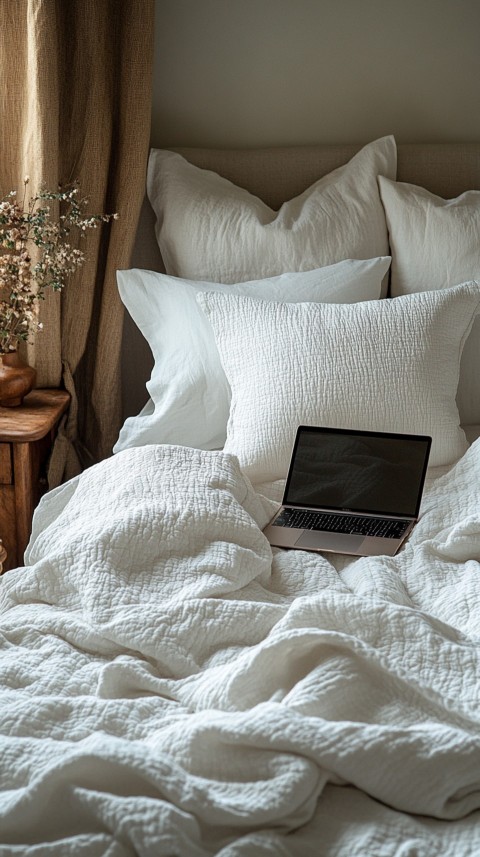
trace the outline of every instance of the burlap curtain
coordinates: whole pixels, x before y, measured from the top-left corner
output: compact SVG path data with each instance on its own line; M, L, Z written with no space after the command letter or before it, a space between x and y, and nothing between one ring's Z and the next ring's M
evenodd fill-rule
M0 0L0 194L22 187L24 176L29 175L32 192L43 184L51 188L77 180L92 212L119 213L119 219L90 233L80 245L88 258L60 295L51 295L40 310L44 328L29 348L29 361L38 368L37 386L64 386L72 393L72 406L57 440L51 464L52 485L75 474L82 467L109 455L120 428L121 402L120 360L123 313L116 286L115 270L128 267L144 190L150 131L154 20L154 0Z

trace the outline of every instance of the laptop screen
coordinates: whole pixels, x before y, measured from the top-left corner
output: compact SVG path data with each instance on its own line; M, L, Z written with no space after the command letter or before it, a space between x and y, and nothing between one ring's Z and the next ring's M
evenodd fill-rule
M329 429L300 426L298 430L284 496L283 504L362 512L367 512L414 517L418 515L431 442L430 438L425 436Z

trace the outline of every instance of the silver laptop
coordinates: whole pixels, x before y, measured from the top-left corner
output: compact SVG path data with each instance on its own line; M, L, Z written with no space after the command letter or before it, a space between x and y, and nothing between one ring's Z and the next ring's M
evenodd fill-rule
M410 533L418 518L432 438L426 436L305 426L300 426L297 431L281 507L264 531L271 544L280 547L319 551L330 551L361 556L387 555L393 556Z

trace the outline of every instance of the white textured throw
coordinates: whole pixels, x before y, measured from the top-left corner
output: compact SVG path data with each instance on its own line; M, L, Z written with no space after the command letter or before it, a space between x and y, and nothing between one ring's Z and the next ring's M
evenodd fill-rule
M436 482L425 498L424 514L405 549L394 559L360 559L339 572L328 558L308 553L275 551L274 557L261 531L272 505L254 492L232 456L183 448L153 446L124 451L48 495L37 512L27 569L8 573L1 579L0 716L0 855L98 856L173 855L180 857L287 855L291 857L383 857L403 853L448 857L466 857L480 852L480 571L480 445L478 441L451 471Z

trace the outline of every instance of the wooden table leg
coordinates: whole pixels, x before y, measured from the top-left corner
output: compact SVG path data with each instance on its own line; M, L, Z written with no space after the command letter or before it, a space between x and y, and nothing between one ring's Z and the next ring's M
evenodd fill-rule
M7 557L7 553L3 544L1 540L0 541L0 574L2 574L3 570L3 565L5 562Z
M13 447L15 483L15 509L17 540L17 564L22 565L24 561L24 553L30 537L32 516L36 503L36 491L34 487L34 482L36 475L33 459L35 445L31 443L16 443Z

